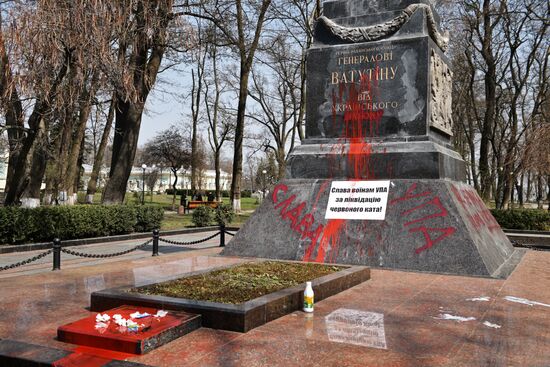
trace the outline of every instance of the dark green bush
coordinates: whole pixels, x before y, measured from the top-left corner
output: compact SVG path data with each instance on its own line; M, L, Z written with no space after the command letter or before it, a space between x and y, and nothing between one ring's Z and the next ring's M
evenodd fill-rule
M230 192L227 190L221 190L220 194L222 198L223 197L228 198L230 197Z
M493 209L491 211L493 215L502 228L522 230L550 230L550 214L547 210L524 209L502 210Z
M207 206L200 206L193 210L192 219L192 221L196 227L203 227L211 225L211 224L213 220L213 209Z
M250 198L252 194L252 191L250 190L244 190L242 191L241 192L241 198Z
M231 223L233 221L234 215L231 205L223 203L220 203L215 210L215 220L218 225L227 225Z
M137 218L137 222L134 229L137 232L147 232L156 229L160 228L164 213L164 209L160 207L146 206L137 206L136 209Z
M149 231L160 226L163 214L162 208L121 205L104 206L96 205L76 205L74 206L55 206L41 207L32 209L15 207L8 207L0 208L0 243L7 244L13 244L50 241L57 237L63 240L113 235L129 233L136 231Z

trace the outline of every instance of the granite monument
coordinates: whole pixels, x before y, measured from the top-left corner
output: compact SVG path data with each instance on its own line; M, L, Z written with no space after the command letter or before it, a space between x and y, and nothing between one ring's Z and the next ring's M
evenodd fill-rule
M307 54L306 140L291 153L285 179L275 185L269 196L223 251L223 255L230 255L377 266L401 269L505 278L520 257L475 190L464 182L466 176L465 163L451 145L452 123L451 105L452 73L447 56L448 35L440 29L438 17L429 0L332 0L324 2L322 14L315 23L315 40Z

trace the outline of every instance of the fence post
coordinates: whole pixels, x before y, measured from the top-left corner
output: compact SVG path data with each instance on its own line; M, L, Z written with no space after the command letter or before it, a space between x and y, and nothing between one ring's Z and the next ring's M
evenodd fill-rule
M53 271L58 270L60 270L61 254L61 242L59 238L55 238L53 241Z
M157 229L153 230L153 252L152 256L158 256L159 236L159 231L160 230Z
M225 247L225 224L220 224L220 243L219 247Z

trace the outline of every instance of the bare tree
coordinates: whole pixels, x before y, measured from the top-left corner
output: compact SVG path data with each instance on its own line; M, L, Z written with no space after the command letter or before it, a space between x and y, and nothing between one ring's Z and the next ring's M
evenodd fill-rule
M146 100L155 83L168 42L167 31L169 24L174 17L172 10L173 0L157 0L153 1L135 0L130 2L113 2L107 3L115 14L122 14L116 24L114 37L117 41L118 47L115 54L122 54L124 57L117 57L109 73L110 80L116 91L115 132L113 142L113 152L108 183L103 194L103 203L108 204L119 203L123 201L137 146L142 116Z
M189 141L175 126L159 133L153 138L148 141L145 146L143 152L143 161L150 163L160 164L170 169L174 176L174 180L172 184L173 192L172 210L175 210L176 204L176 195L178 178L177 174L180 169L189 167L191 162L191 155L189 147Z
M529 193L533 187L532 181L536 175L526 162L527 158L522 157L528 145L535 143L531 137L543 121L543 103L548 94L548 21L543 15L550 11L548 2L541 0L509 1L467 0L462 3L448 4L454 11L459 10L460 16L453 25L456 36L451 52L454 69L453 107L455 126L455 145L468 163L470 180L485 200L494 199L498 209L513 205L515 190L521 206L524 200L523 186L526 179Z
M274 33L285 38L288 48L280 51L286 52L291 51L297 52L299 60L299 75L292 81L295 85L291 98L294 106L299 106L298 112L294 120L296 125L295 129L301 142L305 137L304 126L306 102L306 71L307 55L306 51L311 45L313 41L313 31L315 20L319 17L321 9L321 0L305 0L301 1L289 0L276 1L271 8L274 18L278 20L281 26L274 30Z
M225 142L233 138L234 130L234 116L222 104L221 98L224 91L218 73L218 49L214 42L209 51L209 57L211 61L211 73L212 77L208 80L205 86L204 93L206 112L209 127L208 132L208 140L213 153L213 157L215 173L215 195L217 201L221 200L221 189L220 185L221 165L221 152ZM214 88L213 97L210 97L210 90L212 84Z
M300 63L300 57L293 54L291 45L280 36L272 40L270 50L264 53L265 59L259 64L269 71L266 77L257 71L252 74L253 85L248 93L256 101L259 108L247 115L266 129L270 140L273 144L266 144L265 148L272 150L278 166L277 179L282 179L285 173L287 156L293 148L296 141L296 132L300 127L300 111L302 107L300 102L299 90L299 84L301 68Z
M233 209L237 212L241 210L241 187L243 152L243 141L244 137L246 105L248 94L249 75L252 69L255 53L258 47L267 12L272 0L250 1L237 0L233 1L225 0L218 0L199 7L201 11L194 11L186 10L181 13L208 20L213 23L224 37L224 42L236 50L240 64L239 77L239 88L234 147L233 168L231 188L231 196Z

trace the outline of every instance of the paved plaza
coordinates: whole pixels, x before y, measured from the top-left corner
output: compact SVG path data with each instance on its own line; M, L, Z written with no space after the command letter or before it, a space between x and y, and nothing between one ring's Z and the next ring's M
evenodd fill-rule
M450 366L550 366L550 252L528 251L510 277L506 280L372 269L371 280L318 303L312 316L298 311L244 334L240 333L202 328L142 356L111 354L104 360L119 359L154 366ZM180 274L242 262L247 259L218 256L220 248L214 247L191 250L178 247L161 245L161 256L154 257L146 250L112 259L62 259L62 270L52 272L50 260L0 274L1 298L0 338L14 340L83 354L96 352L55 340L57 327L89 315L90 294L95 291L116 286L135 285L171 278ZM140 240L113 243L78 247L79 251L111 252L118 246L135 246ZM206 232L175 237L180 241L206 237ZM4 264L23 254L0 255L0 260ZM202 246L217 246L218 240L214 239Z

